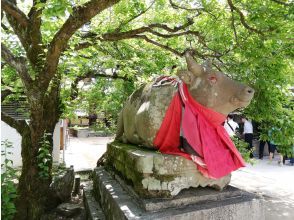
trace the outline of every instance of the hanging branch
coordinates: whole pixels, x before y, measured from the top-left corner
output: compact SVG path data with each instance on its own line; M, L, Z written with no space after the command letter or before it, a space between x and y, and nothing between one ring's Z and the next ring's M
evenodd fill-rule
M235 11L239 14L240 20L243 26L247 29L258 34L263 35L263 32L266 32L264 31L262 31L252 27L247 23L244 15L239 8L238 8L233 4L232 0L227 0L228 3L231 10L231 11Z

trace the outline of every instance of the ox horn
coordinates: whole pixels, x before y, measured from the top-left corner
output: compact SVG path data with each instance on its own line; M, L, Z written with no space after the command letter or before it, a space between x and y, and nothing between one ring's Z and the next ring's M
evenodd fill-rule
M194 75L199 76L203 73L203 67L195 62L195 61L192 57L189 51L188 50L185 54L186 61L189 72L190 70Z
M204 67L205 72L210 72L212 68L212 61L209 59L207 59L204 63L203 65Z

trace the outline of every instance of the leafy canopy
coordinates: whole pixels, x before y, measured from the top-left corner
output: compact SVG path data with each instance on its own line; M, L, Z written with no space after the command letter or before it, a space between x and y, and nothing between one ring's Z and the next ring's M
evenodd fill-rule
M124 0L102 12L81 28L72 36L65 51L59 60L58 71L62 76L62 95L65 108L64 114L69 115L77 108L82 108L88 111L107 111L114 118L123 102L130 93L141 84L148 81L156 75L165 74L175 74L176 69L183 68L184 64L181 54L186 48L192 48L195 52L195 57L200 63L207 58L212 59L215 67L227 73L233 78L247 83L257 91L252 104L244 111L248 116L261 124L261 128L263 132L262 139L268 139L268 130L272 127L279 128L274 136L275 141L284 146L293 145L294 130L293 97L289 89L293 84L293 40L290 36L293 31L294 5L286 1L232 0L222 1L212 0L192 1L188 0L182 1L161 0L153 1ZM41 30L42 34L42 44L48 45L54 35L63 25L66 20L73 12L72 8L85 3L86 1L51 0L43 4L41 0L36 6L43 9ZM13 89L18 94L22 92L22 84L11 67L5 65L3 69L3 78L4 88L8 87ZM4 32L3 40L15 54L24 55L24 50L20 47L17 39L11 36L11 30ZM92 78L93 87L81 90L82 81L86 78ZM80 91L73 97L73 87ZM23 9L28 11L27 4L22 3ZM176 27L186 26L185 27L176 31ZM30 74L34 76L34 71L30 68ZM112 76L120 76L119 80ZM4 19L4 24L8 22Z

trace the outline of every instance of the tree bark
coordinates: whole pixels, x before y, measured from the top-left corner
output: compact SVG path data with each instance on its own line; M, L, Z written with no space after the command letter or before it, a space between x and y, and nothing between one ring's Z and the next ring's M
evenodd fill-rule
M17 212L14 219L33 219L40 219L41 215L46 211L46 204L48 203L50 184L52 180L51 172L52 166L52 159L49 165L49 175L48 179L40 177L37 157L41 146L40 142L45 132L52 134L47 137L51 144L50 153L52 156L53 146L53 134L55 126L60 116L59 101L60 101L59 90L59 81L52 85L48 94L43 96L41 91L35 96L41 98L37 101L30 99L29 100L31 116L29 125L22 133L22 152L21 152L23 160L22 172L19 181L18 194L19 196L16 201Z

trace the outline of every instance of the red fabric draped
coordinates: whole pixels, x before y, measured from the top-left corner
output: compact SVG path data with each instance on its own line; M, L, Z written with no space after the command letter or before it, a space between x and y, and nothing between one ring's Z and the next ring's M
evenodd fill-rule
M180 144L180 138L181 120L182 122L182 130L186 139L190 145L200 156L195 161L197 168L204 176L211 178L220 178L241 167L245 167L245 162L236 148L222 125L226 117L226 116L205 107L195 101L189 93L186 84L180 84L179 87L181 97L178 92L173 98L169 106L163 121L154 141L154 146L158 148L162 153L178 155L191 159L191 155L181 151L179 148ZM185 107L182 119L182 102Z

